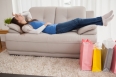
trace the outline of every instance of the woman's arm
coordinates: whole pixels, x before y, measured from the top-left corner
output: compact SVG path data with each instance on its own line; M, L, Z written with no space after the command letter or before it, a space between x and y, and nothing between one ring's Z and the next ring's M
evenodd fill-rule
M19 13L25 17L26 21L28 21L32 20L32 16L30 12L28 11L24 11L23 13ZM20 14L14 14L12 11L12 14L13 16L18 15Z
M20 14L23 15L27 21L30 21L32 18L32 16L30 12L26 11Z
M28 24L22 27L22 29L24 32L31 33L37 33L38 34L42 32L46 27L47 26L50 24L52 24L48 22L46 23L37 29L33 29L33 27L32 26Z
M33 33L38 34L42 32L46 27L47 26L43 25L37 29L34 29L30 26L32 25L26 25L22 27L22 30L25 32L29 33Z

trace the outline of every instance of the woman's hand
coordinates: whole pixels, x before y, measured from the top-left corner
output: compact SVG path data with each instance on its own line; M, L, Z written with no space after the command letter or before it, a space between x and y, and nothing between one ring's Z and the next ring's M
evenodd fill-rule
M47 26L51 24L53 23L48 22L43 25Z
M16 16L15 15L12 11L12 16Z
M12 16L16 16L15 17L20 15L22 14L14 14L12 11Z

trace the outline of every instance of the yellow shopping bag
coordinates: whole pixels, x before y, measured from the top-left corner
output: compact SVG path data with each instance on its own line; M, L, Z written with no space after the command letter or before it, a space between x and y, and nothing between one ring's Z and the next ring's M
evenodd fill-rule
M93 52L94 50L93 55L93 61L92 70L93 72L97 72L101 71L101 49L97 47L94 47L94 48Z

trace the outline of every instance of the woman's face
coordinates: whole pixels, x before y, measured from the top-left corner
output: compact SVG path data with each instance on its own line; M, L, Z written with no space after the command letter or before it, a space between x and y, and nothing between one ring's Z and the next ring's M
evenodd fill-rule
M23 16L19 14L15 14L15 19L18 20L19 23L23 23L21 22L25 20L24 16Z

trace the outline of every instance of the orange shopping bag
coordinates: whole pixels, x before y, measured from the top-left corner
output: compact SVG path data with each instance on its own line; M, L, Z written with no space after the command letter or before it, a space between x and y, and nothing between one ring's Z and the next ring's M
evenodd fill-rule
M87 40L82 39L82 41L80 51L80 66L81 70L91 70L92 68L92 63L93 49L93 44L90 40L86 39Z

